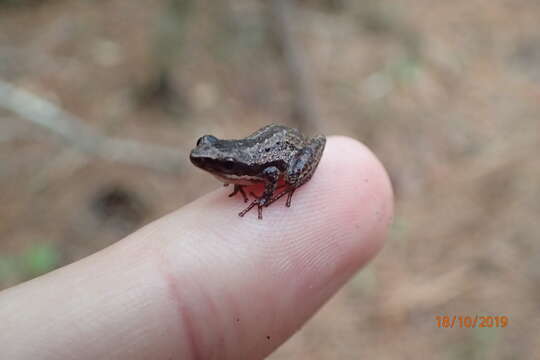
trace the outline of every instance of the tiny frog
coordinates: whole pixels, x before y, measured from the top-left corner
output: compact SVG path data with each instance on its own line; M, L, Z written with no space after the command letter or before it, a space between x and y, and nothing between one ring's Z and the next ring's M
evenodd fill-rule
M238 215L242 217L256 205L258 209L258 218L262 220L262 209L287 194L286 206L290 207L292 196L296 189L310 180L317 167L322 155L327 139L322 135L310 138L303 135L299 130L280 125L272 124L264 127L243 139L233 140L223 140L210 135L205 135L198 139L196 146L190 153L190 160L196 166L212 174L226 185L234 184L234 191L228 196L233 196L239 192L247 203L248 198L243 187L259 183L264 183L264 193L259 197L251 193L256 199ZM284 185L278 186L279 180L283 180Z

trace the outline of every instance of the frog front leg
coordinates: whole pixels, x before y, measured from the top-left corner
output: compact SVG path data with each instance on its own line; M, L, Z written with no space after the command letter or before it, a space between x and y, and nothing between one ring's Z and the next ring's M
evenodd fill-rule
M268 204L272 199L278 183L281 172L277 167L272 166L272 167L265 168L262 174L264 179L265 184L265 188L263 193L260 197L255 200L245 209L239 213L239 216L242 217L250 210L256 205L258 206L258 219L262 219L262 208Z
M317 167L323 152L325 146L326 140L324 136L318 136L311 140L309 144L298 152L298 154L292 159L285 175L285 181L287 188L280 193L274 196L267 202L265 206L269 205L287 194L286 206L290 208L292 196L296 189L310 180Z

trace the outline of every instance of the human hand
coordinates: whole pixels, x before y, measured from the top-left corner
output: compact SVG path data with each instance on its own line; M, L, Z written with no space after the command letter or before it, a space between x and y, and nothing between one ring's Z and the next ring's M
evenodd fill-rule
M110 247L70 265L0 293L0 359L256 359L265 357L291 336L307 320L361 267L376 254L382 245L393 211L391 187L385 171L371 152L354 140L342 137L330 137L320 164L311 181L295 192L291 208L284 207L284 198L264 210L264 220L249 212L243 219L236 215L243 203L240 197L234 200L227 197L228 189L219 189L150 224Z

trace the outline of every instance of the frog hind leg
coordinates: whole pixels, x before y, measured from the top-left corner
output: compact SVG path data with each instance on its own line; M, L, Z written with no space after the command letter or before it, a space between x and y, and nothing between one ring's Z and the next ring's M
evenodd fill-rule
M321 135L312 139L308 145L298 153L292 161L291 165L285 175L285 181L288 187L280 193L272 197L264 206L267 206L284 196L288 195L286 203L286 207L290 207L292 196L297 188L301 186L310 180L317 167L326 143L325 137Z
M233 191L230 195L229 193L229 197L236 195L239 191L243 197L245 203L246 202L248 201L248 198L246 194L244 189L245 185L241 185L235 184L234 187ZM226 186L230 184L228 184L223 185Z

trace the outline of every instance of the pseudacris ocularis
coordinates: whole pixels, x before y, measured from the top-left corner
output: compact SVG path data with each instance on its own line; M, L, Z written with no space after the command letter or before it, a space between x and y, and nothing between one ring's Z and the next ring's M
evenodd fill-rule
M233 140L223 140L210 135L205 135L198 139L196 146L190 153L190 160L196 166L212 174L226 185L234 184L234 191L228 196L233 196L240 191L246 203L248 199L243 187L258 183L264 183L265 187L262 196L257 198L245 209L238 214L242 217L254 207L258 205L258 218L262 220L262 209L288 193L286 206L290 207L292 195L296 189L310 180L318 165L325 147L326 139L323 135L312 137L306 137L299 130L280 125L271 124L264 127L243 139ZM285 184L278 189L278 184L282 178Z

